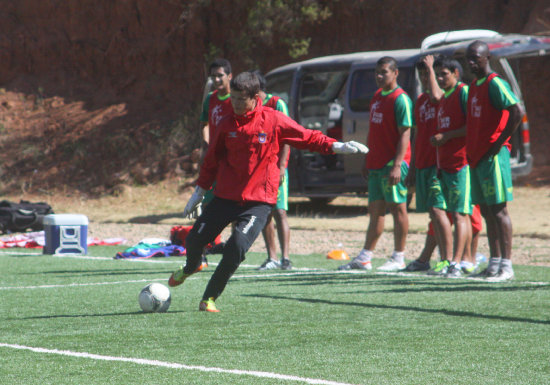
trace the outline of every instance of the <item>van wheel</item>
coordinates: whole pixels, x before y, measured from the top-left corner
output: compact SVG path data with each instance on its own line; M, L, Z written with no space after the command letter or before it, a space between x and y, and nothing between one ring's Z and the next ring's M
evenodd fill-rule
M336 197L309 197L310 200L313 206L322 207L327 205L332 202L335 198Z

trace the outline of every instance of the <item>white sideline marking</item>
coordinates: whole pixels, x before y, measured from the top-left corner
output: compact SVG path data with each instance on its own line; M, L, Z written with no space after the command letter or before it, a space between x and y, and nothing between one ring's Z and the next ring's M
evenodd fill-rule
M146 282L159 281L166 281L166 277L162 278L151 278L136 280L117 281L99 282L81 283L59 284L25 286L10 286L0 287L0 290L27 289L41 289L58 288L75 287L94 286L111 285ZM337 273L332 271L312 271L309 273L305 272L265 274L245 275L247 274L233 276L232 278L252 278L265 277L288 276L311 275L311 274L320 275ZM336 272L342 274L358 274L362 272L348 271L343 272ZM194 275L187 279L196 279L200 277L200 275Z
M281 380L305 382L309 384L332 385L352 385L346 383L287 375L268 372L233 369L226 369L222 368L191 365L154 360L135 358L110 356L94 354L83 352L76 352L65 350L50 349L26 346L14 344L0 343L0 347L4 347L21 350L28 350L37 353L55 354L65 356L84 358L96 360L126 362L138 364L176 369L193 370L205 372L212 372L228 374L245 375L256 377L269 378Z
M103 282L82 283L60 284L45 285L27 286L20 286L4 287L0 287L0 290L21 289L32 289L55 288L80 287L85 286L92 286L111 285L131 283L147 282L154 281L161 281L167 279L143 279L139 280L131 280L123 281Z
M331 275L335 274L352 275L352 274L369 276L370 274L360 270L349 270L345 271L331 270L324 270L316 269L308 270L304 269L304 271L297 272L275 273L243 274L234 275L231 279L265 278L274 277L312 275ZM41 285L27 286L10 286L0 287L0 290L29 289L46 289L53 288L76 287L92 286L113 285L132 283L150 282L157 281L164 281L167 279L165 278L151 278L135 280L99 282L81 283ZM421 279L429 278L434 279L441 279L441 277L424 275L402 272L375 272L374 275L391 276L398 276ZM550 282L518 281L509 281L507 282L491 282L494 284L506 284L515 283L539 286L549 286ZM461 277L450 279L465 280L472 280L480 282L491 283L481 278ZM202 276L208 276L204 274L199 275L194 275L187 279L197 279Z
M0 251L0 255L18 255L33 256L37 256L44 255L41 253L30 252L12 251L8 251L10 252L4 251Z

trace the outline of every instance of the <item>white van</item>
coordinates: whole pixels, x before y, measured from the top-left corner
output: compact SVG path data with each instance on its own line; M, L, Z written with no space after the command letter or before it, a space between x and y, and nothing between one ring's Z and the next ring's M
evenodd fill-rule
M550 37L543 37L519 35L502 35L494 31L482 30L468 30L446 32L430 36L425 39L421 49L367 52L322 57L279 67L266 74L268 91L283 98L288 104L290 115L306 128L317 129L340 140L355 140L365 143L368 133L370 100L377 89L374 79L374 70L378 59L384 56L392 56L397 60L400 73L398 82L414 102L421 91L415 64L421 56L429 53L450 55L458 59L464 67L464 82L469 83L473 78L465 62L465 50L472 40L479 38L487 42L491 50L491 67L509 81L514 91L523 103L523 99L514 67L518 58L533 55L544 55L550 52ZM361 172L365 156L346 156L336 155L328 156L292 149L289 165L289 190L291 196L305 196L320 203L329 202L337 196L347 194L366 195L367 185ZM529 123L525 118L512 140L512 171L515 176L528 174L533 166L529 146Z

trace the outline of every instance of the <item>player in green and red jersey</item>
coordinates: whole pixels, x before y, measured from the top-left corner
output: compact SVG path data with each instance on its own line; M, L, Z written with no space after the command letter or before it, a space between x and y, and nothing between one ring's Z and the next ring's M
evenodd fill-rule
M372 269L371 260L375 246L383 231L386 209L390 210L394 223L394 250L391 257L377 270L384 271L396 271L405 268L405 258L404 251L408 228L408 217L406 205L407 193L405 182L409 166L411 154L410 149L410 130L413 124L412 103L409 97L402 88L397 85L397 78L399 73L396 60L391 57L383 57L378 60L375 72L375 80L379 88L372 99L370 107L370 126L367 141L368 145L372 150L367 154L364 171L368 175L369 209L370 220L363 249L350 263L340 266L339 270L360 269L368 270Z
M209 77L212 82L214 90L208 93L204 100L200 120L202 142L200 163L201 165L208 149L209 143L213 140L219 124L224 117L233 113L230 97L230 82L232 78L232 70L230 62L222 57L213 61L209 66ZM205 195L202 205L205 206L214 198L213 189L210 189ZM204 255L200 269L209 265ZM224 247L221 243L218 248Z
M440 180L437 176L437 169L436 150L430 142L430 138L437 133L437 111L439 100L443 97L443 92L438 85L433 67L434 59L432 55L426 55L416 65L424 93L420 94L415 104L414 111L415 122L410 170L406 182L407 186L415 186L416 204L416 212L429 212L431 220L430 225L430 230L427 235L425 247L420 257L407 265L406 271L424 271L430 269L430 257L437 243L439 250L442 260L450 260L449 246L452 241L450 229L451 225L445 211L447 207L442 192ZM441 241L440 236L447 236L445 240Z
M512 237L512 224L507 208L507 201L513 200L510 161L510 148L509 139L521 122L524 112L509 84L490 68L490 53L488 45L482 41L476 40L467 47L466 58L471 71L476 77L469 87L466 144L467 157L471 168L472 201L480 205L481 212L486 222L490 254L489 266L479 275L494 281L503 281L513 279L514 275L511 259Z
M268 254L267 258L257 270L267 270L279 268L285 270L289 270L293 267L289 257L290 233L290 229L287 218L288 202L288 172L287 167L290 154L290 146L286 144L282 146L279 156L280 183L277 198L277 202L267 220L266 225L262 231ZM271 94L266 93L266 81L260 71L254 71L259 80L260 86L259 98L262 100L263 106L271 108L281 112L287 116L289 116L288 108L284 100ZM278 260L276 249L276 232L278 234L281 251L281 261ZM271 218L275 218L276 227L276 231Z
M214 136L216 131L216 127L224 116L232 114L232 108L230 98L230 81L232 77L232 71L230 62L225 59L217 59L209 65L209 76L212 81L214 90L207 95L203 102L203 106L200 118L202 140L203 138L202 153L201 161L208 148L208 145Z
M466 247L470 245L472 236L471 225L469 216L472 212L470 192L470 172L466 156L465 140L466 130L466 115L468 92L468 87L460 81L462 73L462 66L453 58L438 58L434 63L434 68L437 76L438 88L443 89L444 93L438 104L437 133L430 138L431 144L436 147L437 155L437 165L447 209L451 214L455 225L454 236L453 258L451 262L442 258L442 262L448 265L448 272L443 269L435 274L456 277L462 274L460 263ZM444 242L450 236L444 236L440 239Z

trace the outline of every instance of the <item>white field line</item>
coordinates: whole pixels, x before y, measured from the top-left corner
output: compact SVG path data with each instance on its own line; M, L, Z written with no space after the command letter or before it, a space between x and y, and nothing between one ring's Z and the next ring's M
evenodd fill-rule
M40 285L24 286L8 286L0 287L0 290L33 289L69 288L72 287L99 286L110 285L117 285L131 283L136 283L158 281L167 281L166 277L162 278L151 278L135 280L100 282L79 283L61 284ZM340 274L359 274L363 272L347 271L343 272L329 271L312 271L308 273L306 272L262 274L247 275L249 274L235 275L231 278L239 278L239 279L268 277L287 276L314 275L325 275L337 273ZM210 278L210 275L198 274L187 279L198 279L202 277Z
M188 365L177 363L137 358L101 355L83 352L77 352L65 350L50 349L26 346L14 344L0 343L0 347L22 350L28 350L36 353L51 354L74 357L104 361L114 361L131 363L135 364L187 370L206 372L212 372L226 374L243 375L255 377L266 378L288 381L297 381L309 384L332 385L352 385L339 382L288 375L269 372L245 370L233 369L227 369L215 367L210 367L195 365Z
M79 283L23 286L0 286L0 290L37 289L65 288L76 287L94 286L115 285L119 285L131 283L137 283L159 281L166 281L166 277L162 278L150 278L137 280ZM301 276L308 275L331 275L336 274L343 275L358 274L371 275L359 270L344 271L312 269L298 272L274 273L244 274L233 275L232 279L266 278L277 277ZM409 278L423 279L427 278L432 279L442 279L440 277L401 272L375 272L374 275L385 276L397 276ZM536 286L549 286L550 282L517 281L504 282L504 284L517 283L526 284ZM450 278L450 280L471 280L480 282L491 283L481 278L469 277L460 277L456 278ZM202 277L209 278L209 274L197 274L187 279L198 279ZM492 284L498 284L497 281Z
M40 256L44 254L41 252L35 252L29 251L34 249L23 249L25 250L29 250L28 252L26 251L11 251L11 249L4 249L7 251L0 251L0 255L15 255L34 256Z

